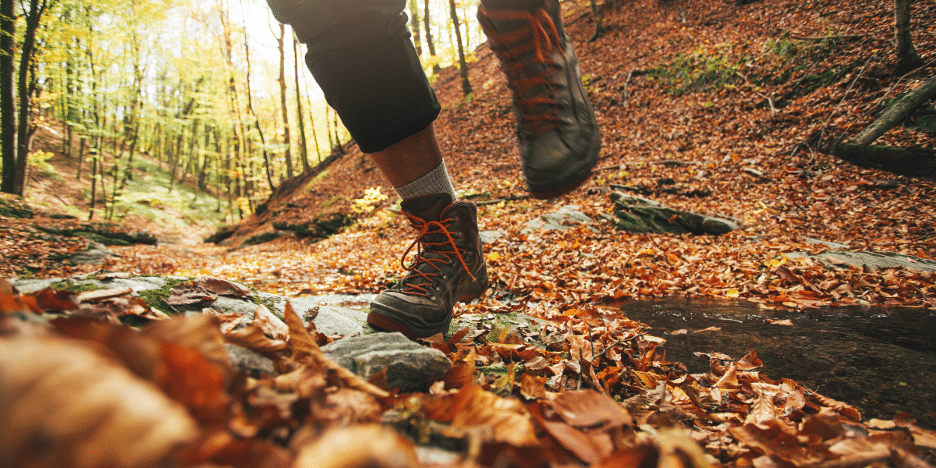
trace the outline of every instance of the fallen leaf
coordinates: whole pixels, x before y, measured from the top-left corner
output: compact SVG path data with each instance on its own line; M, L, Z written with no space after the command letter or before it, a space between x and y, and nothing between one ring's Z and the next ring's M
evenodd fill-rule
M0 417L3 421L4 436L0 438L0 458L5 466L54 467L69 466L86 468L143 467L157 466L180 445L191 441L198 433L197 426L184 407L169 398L154 385L135 376L116 361L104 357L76 340L57 338L34 339L14 338L0 341Z

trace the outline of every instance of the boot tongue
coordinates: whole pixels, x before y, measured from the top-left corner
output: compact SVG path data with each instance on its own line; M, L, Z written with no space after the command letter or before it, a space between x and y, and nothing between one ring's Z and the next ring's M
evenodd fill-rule
M432 221L439 221L443 210L455 201L449 193L441 193L422 196L407 200L401 201L401 209L408 214L422 219L427 222Z

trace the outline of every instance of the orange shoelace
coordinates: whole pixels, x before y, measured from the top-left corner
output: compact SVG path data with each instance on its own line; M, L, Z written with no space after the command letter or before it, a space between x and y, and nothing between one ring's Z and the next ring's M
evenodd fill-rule
M502 69L508 77L508 84L514 95L514 99L523 116L529 133L535 136L559 127L560 123L556 106L558 102L550 91L557 85L551 77L557 72L558 68L550 59L552 51L560 46L559 33L547 10L542 7L534 12L522 11L505 11L489 10L479 5L479 21L490 41L490 47L500 60ZM522 22L522 26L510 31L497 31L493 21ZM543 71L532 76L522 76L531 64L546 65ZM530 88L542 84L544 91L533 97L524 96ZM536 106L550 106L545 112L538 112Z
M426 296L429 287L432 283L432 277L439 277L439 273L426 273L418 270L418 266L425 263L433 267L437 272L441 272L441 268L436 264L449 264L452 260L450 254L454 253L462 266L474 282L476 279L467 265L448 228L453 219L449 218L442 221L428 221L404 212L413 227L419 230L419 234L406 250L401 259L401 264L404 269L424 278L427 282L417 283L407 282L403 293L415 294ZM431 251L442 255L446 258L427 258L422 255L427 250L423 247L442 246L449 245L453 248L452 252L436 250ZM417 247L416 257L412 265L406 266L403 262L413 247ZM441 242L428 242L425 238L435 234L443 234L446 239Z

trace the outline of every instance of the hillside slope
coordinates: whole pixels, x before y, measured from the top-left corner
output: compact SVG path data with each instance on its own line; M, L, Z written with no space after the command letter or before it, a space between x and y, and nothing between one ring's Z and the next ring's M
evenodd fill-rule
M486 248L495 298L503 294L559 301L552 314L586 301L676 295L748 299L771 307L809 307L826 304L884 303L936 307L933 275L904 271L830 270L807 260L787 263L783 253L827 250L809 239L845 244L852 250L888 251L925 258L936 258L936 231L932 223L936 199L933 183L846 164L817 150L821 145L859 132L890 99L916 87L933 73L932 65L895 77L891 4L866 0L758 1L743 6L733 1L692 2L643 0L607 2L602 9L608 32L593 42L588 2L563 2L563 11L603 133L603 150L594 178L573 194L546 203L525 198L508 92L494 56L482 46L468 72L475 91L469 100L462 97L455 67L443 70L433 83L444 109L435 127L457 189L480 205L480 227L503 234ZM400 273L400 256L412 239L408 225L390 209L394 193L370 160L352 145L348 153L301 189L268 200L265 212L244 221L224 247L125 247L107 268L148 273L209 273L249 282L261 288L292 295L381 290ZM741 221L742 230L720 237L628 234L604 222L564 232L523 233L525 222L573 203L596 220L613 209L607 191L622 186L680 210L731 217ZM916 1L913 12L914 43L926 60L932 60L936 44L936 4ZM352 215L358 223L325 241L295 236L276 228L307 223L337 215ZM885 134L879 144L933 148L933 135L915 127L900 127ZM391 197L357 214L351 208L376 186ZM227 250L264 233L277 240Z

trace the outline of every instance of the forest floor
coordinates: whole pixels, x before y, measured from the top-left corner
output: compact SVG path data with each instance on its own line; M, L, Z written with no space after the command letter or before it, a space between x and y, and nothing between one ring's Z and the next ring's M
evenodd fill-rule
M595 177L574 193L551 202L525 199L508 92L493 56L482 46L468 72L475 93L465 100L454 66L441 72L434 84L444 109L435 127L457 190L478 204L480 229L505 233L486 248L493 289L488 298L503 294L558 302L553 314L592 301L678 295L749 300L769 306L805 308L821 305L881 304L936 308L934 276L904 270L870 271L828 268L820 262L787 260L783 254L801 252L819 253L830 248L809 239L846 245L849 250L892 252L927 259L936 258L936 188L931 180L913 179L847 164L816 149L834 140L852 136L873 120L884 104L933 75L932 63L903 77L895 77L889 6L872 2L757 2L744 6L722 1L682 6L677 3L639 2L632 7L610 2L605 8L606 34L592 43L587 5L566 3L565 13L603 134L603 148ZM394 191L356 146L303 189L269 201L267 211L244 221L225 246L130 247L109 268L147 273L209 273L244 281L285 295L379 291L400 274L399 257L411 240L405 220L390 211ZM594 220L614 209L607 190L616 186L636 190L674 209L739 219L742 229L720 237L633 234L616 230L608 221L564 232L523 233L525 223L566 205L576 205ZM304 224L338 213L354 215L358 223L325 241L287 236L267 243L230 250L250 237L277 231L273 223ZM916 4L916 46L931 61L936 42L932 3ZM877 145L934 148L933 133L906 125L888 132ZM371 204L373 212L353 214L353 206L366 201L366 190L376 187L391 198Z
M654 359L649 341L636 340L626 319L597 310L593 304L669 296L745 300L765 307L804 310L822 306L884 305L936 309L936 274L913 270L834 267L806 258L785 257L796 252L821 253L831 248L814 240L844 245L851 251L889 252L936 261L936 186L932 180L914 179L847 164L818 150L822 145L857 134L892 99L916 87L933 74L936 49L936 3L914 2L914 42L928 66L895 77L891 3L873 1L785 0L752 2L613 1L603 5L605 34L593 42L588 2L563 2L564 14L603 133L603 150L594 177L575 193L548 202L525 198L508 91L493 54L482 46L468 72L475 93L466 100L454 67L443 70L433 83L444 108L435 128L457 190L478 204L480 229L500 233L485 249L492 286L478 302L456 306L456 315L522 312L566 326L569 350L591 355L580 378L615 396L640 388L651 392L663 380L682 390L672 401L706 425L696 425L694 435L719 462L739 466L812 466L834 457L814 439L795 455L764 440L790 434L807 437L827 429L828 420L794 429L782 425L728 430L733 417L750 424L786 418L802 424L803 413L826 415L824 407L847 419L856 416L846 404L819 398L798 406L796 384L736 376L755 367L756 356L734 361L712 355L711 393L694 395L665 360ZM401 275L400 257L412 240L411 228L393 209L393 191L370 160L352 145L344 156L300 189L268 201L265 213L247 217L223 245L170 243L111 248L119 254L102 266L108 271L183 276L211 275L251 284L260 290L289 296L378 292ZM720 236L636 234L620 231L600 217L613 211L609 190L636 191L675 209L737 219L742 229ZM34 220L0 219L0 251L10 262L0 276L60 276L99 270L101 266L68 266L43 256L44 249L76 248L20 237ZM356 222L327 239L303 238L280 231L273 224L303 224L336 214L352 214ZM524 231L526 223L567 205L575 205L595 222L563 231ZM910 124L889 131L876 144L936 149L932 132ZM621 356L610 357L625 335L639 347L626 363L636 371L622 372ZM497 355L528 362L533 356L499 348ZM933 435L917 435L916 444L936 450ZM873 426L882 431L913 425L897 420ZM378 187L389 200L368 200L366 190ZM269 232L275 239L250 246L244 241ZM766 391L773 385L784 386L782 398ZM12 257L28 244L31 256ZM716 405L730 394L733 407ZM752 385L764 392L737 393ZM867 463L886 461L879 453Z

